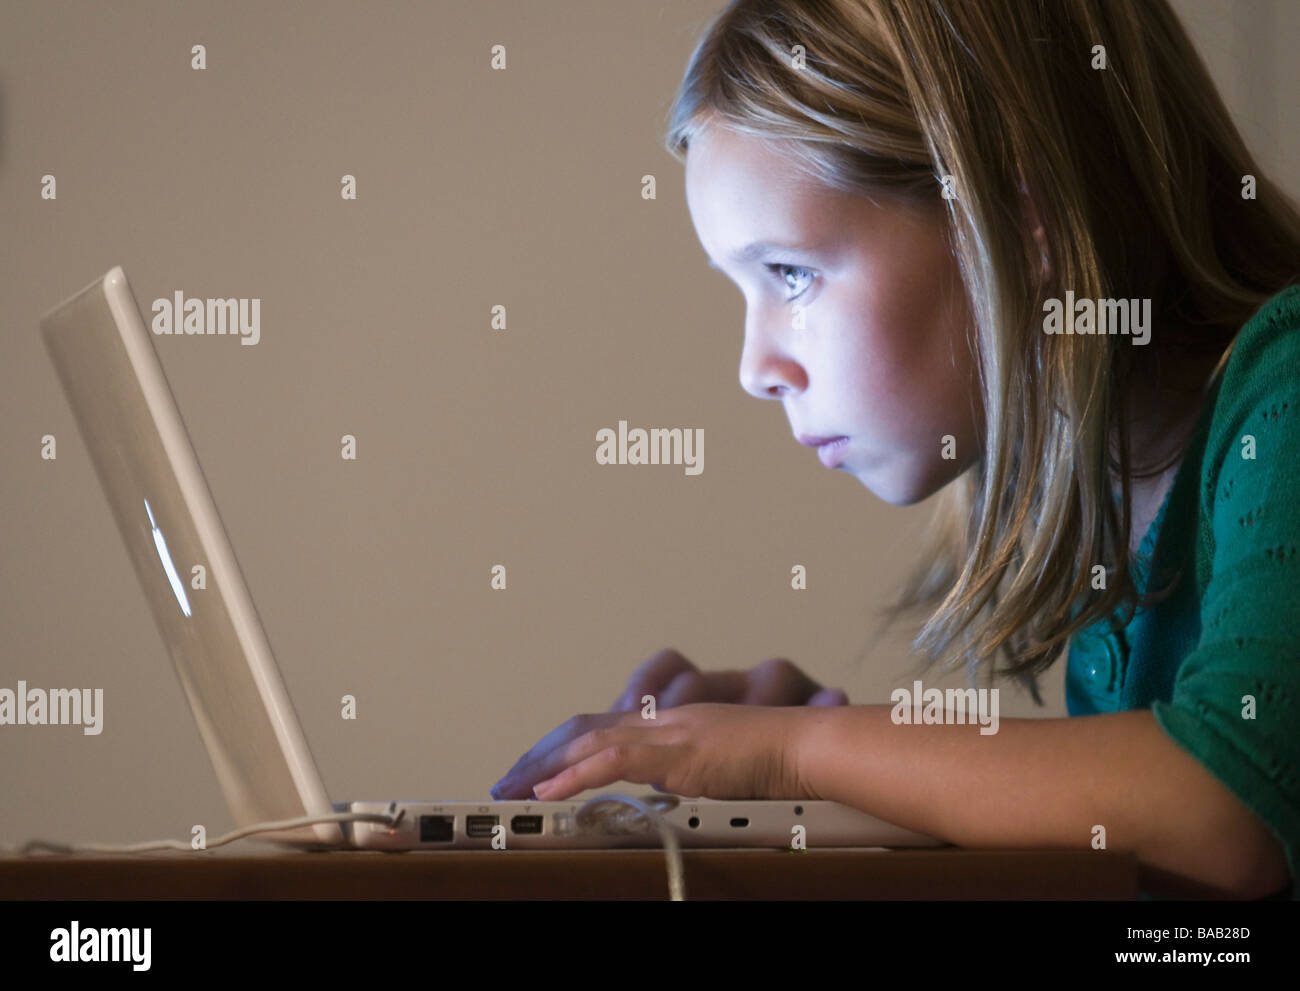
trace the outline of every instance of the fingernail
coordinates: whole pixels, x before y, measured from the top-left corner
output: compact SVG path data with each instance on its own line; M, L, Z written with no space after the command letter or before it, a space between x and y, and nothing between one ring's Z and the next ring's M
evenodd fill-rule
M550 788L550 780L542 782L534 786L533 793L534 797L539 800L544 800L544 793L549 792Z

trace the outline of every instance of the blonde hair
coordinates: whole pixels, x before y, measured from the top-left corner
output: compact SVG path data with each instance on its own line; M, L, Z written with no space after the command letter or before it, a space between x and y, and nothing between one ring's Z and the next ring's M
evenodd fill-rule
M1192 44L1165 0L952 3L935 0L735 0L710 23L691 57L671 111L665 146L682 163L694 135L712 125L783 142L805 174L835 190L927 208L945 203L947 234L960 266L975 332L985 426L979 462L942 491L921 563L884 615L930 611L914 643L928 663L966 664L974 683L978 670L1017 677L1038 697L1035 676L1056 660L1074 633L1099 618L1143 603L1129 574L1130 440L1124 400L1137 373L1160 375L1160 362L1217 360L1212 382L1225 365L1236 332L1259 306L1300 274L1300 218L1293 203L1257 169ZM1078 299L1151 298L1153 347L1135 347L1124 337L1044 334L1043 301L1070 289ZM1112 576L1104 590L1092 590L1088 578L1097 562ZM1242 198L1246 175L1255 176L1257 200ZM1031 209L1043 231L1049 262L1031 227ZM1093 68L1097 45L1104 46L1105 68ZM956 197L940 197L945 176ZM1111 491L1118 474L1119 516Z

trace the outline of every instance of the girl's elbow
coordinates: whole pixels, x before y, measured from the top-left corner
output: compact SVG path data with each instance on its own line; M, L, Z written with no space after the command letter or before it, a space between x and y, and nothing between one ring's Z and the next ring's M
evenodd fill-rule
M1166 817L1157 833L1149 835L1141 860L1171 897L1256 899L1272 896L1287 888L1292 880L1283 844L1248 806L1207 772L1190 774L1178 808L1171 819Z
M1203 850L1214 854L1211 867L1214 883L1223 889L1228 898L1257 899L1277 894L1290 884L1290 872L1283 846L1258 817L1234 797L1228 797L1219 814L1208 819L1213 825L1208 835L1204 835L1201 846Z
M1243 899L1258 899L1275 895L1288 887L1292 881L1285 854L1281 845L1271 834L1259 827L1263 833L1263 837L1253 844L1233 888L1233 895Z

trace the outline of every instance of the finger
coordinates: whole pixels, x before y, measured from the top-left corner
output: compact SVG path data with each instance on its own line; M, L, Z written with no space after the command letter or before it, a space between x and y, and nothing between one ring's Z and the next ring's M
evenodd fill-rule
M647 730L644 726L606 726L595 728L508 774L497 786L501 798L526 798L533 794L533 786L558 774L574 764L603 749L620 746L632 741L642 739Z
M655 744L629 742L606 747L565 769L554 776L537 784L533 792L540 801L559 801L586 790L600 788L617 781L648 783L650 779L659 779L666 768L667 748Z
M594 728L615 725L627 717L622 713L578 714L549 733L519 758L491 790L493 797L500 799L514 797L516 780L531 767L560 747ZM526 797L529 792L525 791L520 797Z
M625 690L609 711L628 711L640 708L642 697L647 694L658 696L673 679L684 672L699 672L695 665L675 649L666 648L651 655L630 677Z
M786 658L775 658L758 665L751 672L749 678L749 690L744 699L744 704L763 706L767 705L776 706L803 704L823 687Z
M657 696L657 707L665 709L696 702L707 701L708 689L708 682L706 677L698 671L688 671L677 675Z
M679 674L664 690L657 700L658 708L671 708L694 703L709 702L735 703L745 696L748 685L747 673L739 671L726 671L702 673L697 671Z
M821 689L808 700L808 706L836 706L849 704L847 694L839 689Z

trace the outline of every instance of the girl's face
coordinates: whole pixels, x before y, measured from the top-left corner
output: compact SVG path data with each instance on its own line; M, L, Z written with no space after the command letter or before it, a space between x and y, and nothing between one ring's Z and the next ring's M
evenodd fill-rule
M799 174L775 148L762 141L715 125L693 139L686 157L686 195L694 226L712 265L733 279L747 300L739 381L755 397L781 400L795 436L846 437L837 450L839 465L888 504L908 505L926 498L968 469L981 454L983 413L972 352L973 333L956 260L946 243L936 182L936 206L929 216L881 200L881 205L818 185ZM804 307L799 327L797 306Z

